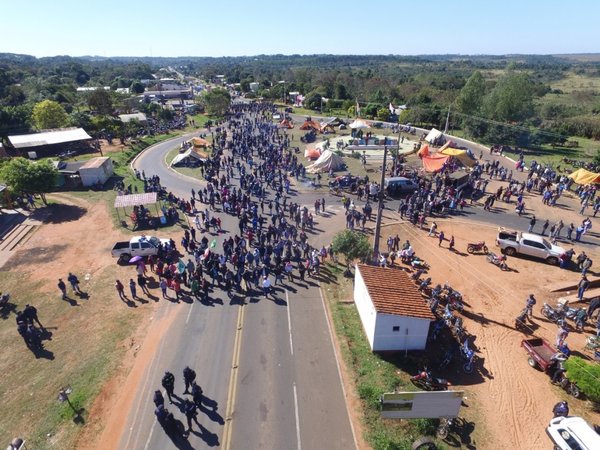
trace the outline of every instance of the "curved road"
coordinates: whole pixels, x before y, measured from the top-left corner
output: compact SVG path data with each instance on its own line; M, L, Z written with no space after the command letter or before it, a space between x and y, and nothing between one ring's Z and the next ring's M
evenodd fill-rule
M176 316L139 385L134 406L130 412L119 448L130 450L219 447L237 449L347 449L356 447L345 401L345 397L324 304L318 284L310 281L303 284L289 284L286 290L278 286L276 299L234 297L230 299L221 292L214 292L215 300L212 304L161 301L154 320L160 320L170 308L177 308ZM183 396L182 370L187 364L197 371L197 379L209 401L198 417L201 429L194 423L192 433L187 440L171 441L154 419L152 393L160 387L160 381L165 370L173 372L176 378L176 394ZM158 144L146 150L134 161L133 166L147 175L159 175L162 184L176 195L189 197L192 187L197 191L202 182L179 175L165 166L165 155L184 140L189 138L189 134ZM223 229L236 232L237 219L222 214ZM185 424L185 418L175 405L165 405ZM213 411L211 403L218 407Z

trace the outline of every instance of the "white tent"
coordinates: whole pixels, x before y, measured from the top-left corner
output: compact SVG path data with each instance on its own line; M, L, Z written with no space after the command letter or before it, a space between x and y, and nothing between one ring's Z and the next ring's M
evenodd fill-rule
M171 165L176 165L180 163L186 159L190 156L192 152L192 148L189 148L188 150L175 156L171 162Z
M324 150L321 155L314 163L306 167L307 172L312 173L327 172L331 169L335 171L337 170L341 170L345 165L343 158L338 155L334 154L331 150Z
M370 128L370 125L365 121L361 119L355 119L349 126L350 128L355 129L363 129Z
M432 144L433 143L441 137L443 136L443 132L440 131L434 128L432 128L425 139L428 143Z

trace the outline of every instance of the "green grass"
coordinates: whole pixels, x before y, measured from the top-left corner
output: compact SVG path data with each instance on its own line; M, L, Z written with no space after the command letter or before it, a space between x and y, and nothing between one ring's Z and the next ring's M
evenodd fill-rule
M326 269L336 276L337 285L328 285L325 289L325 294L332 312L334 327L340 343L343 358L353 378L362 406L362 420L365 431L365 440L376 450L399 449L410 449L413 441L422 435L434 433L438 421L433 419L404 420L385 420L380 417L380 407L379 398L385 392L392 392L397 389L411 391L416 389L409 380L409 373L413 373L420 362L410 355L404 359L404 354L384 357L372 352L365 336L357 309L354 305L340 302L352 296L352 281L342 276L340 266L327 264ZM442 443L438 448L446 448Z

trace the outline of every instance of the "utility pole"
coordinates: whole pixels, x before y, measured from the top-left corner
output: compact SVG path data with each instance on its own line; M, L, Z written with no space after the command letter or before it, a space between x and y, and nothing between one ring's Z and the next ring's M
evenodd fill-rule
M374 236L373 259L376 266L378 262L379 252L380 231L383 211L384 205L384 196L385 198L384 188L387 154L387 146L384 146L384 153L382 169L381 175L380 186L378 196L379 196L378 209Z
M449 122L450 111L450 107L449 105L447 116L444 130L444 134L446 134L448 130Z

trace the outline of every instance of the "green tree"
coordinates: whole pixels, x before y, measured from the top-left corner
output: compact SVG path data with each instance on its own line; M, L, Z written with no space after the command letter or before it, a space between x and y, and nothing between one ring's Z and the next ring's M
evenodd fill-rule
M102 115L109 115L113 113L113 102L112 97L110 92L103 89L104 88L99 88L89 93L87 98L87 102L90 109Z
M578 386L587 397L594 402L600 402L600 384L598 381L600 378L600 365L596 364L590 364L580 357L572 356L565 361L565 366L567 370L567 375L570 381L576 382Z
M229 108L231 97L229 93L225 89L221 88L217 88L203 94L203 101L206 107L206 110L209 115L221 117L225 115L225 114Z
M381 108L377 110L377 118L378 120L386 122L389 121L390 115L390 110L387 108Z
M68 117L66 112L60 104L51 100L45 100L38 103L34 106L32 113L32 121L37 129L50 129L63 127L68 124Z
M370 258L372 253L372 249L367 236L359 232L352 230L343 230L335 235L332 244L332 248L335 253L341 254L345 256L347 266L350 267L351 263L357 259L362 260L366 260Z
M533 105L533 84L527 74L521 73L510 73L499 80L497 84L485 98L483 106L483 110L487 118L499 121L509 122L514 121L521 121L531 116L534 110Z
M145 87L144 84L139 81L133 81L130 87L131 92L135 94L140 94L144 92L145 91Z
M49 160L37 162L32 162L22 157L18 157L10 160L3 165L0 171L0 175L7 184L14 192L23 193L39 194L46 205L47 203L45 194L54 188L57 172Z
M476 115L481 108L485 94L486 87L484 79L480 71L475 71L469 78L464 86L461 90L456 100L456 105L459 111L466 114Z

